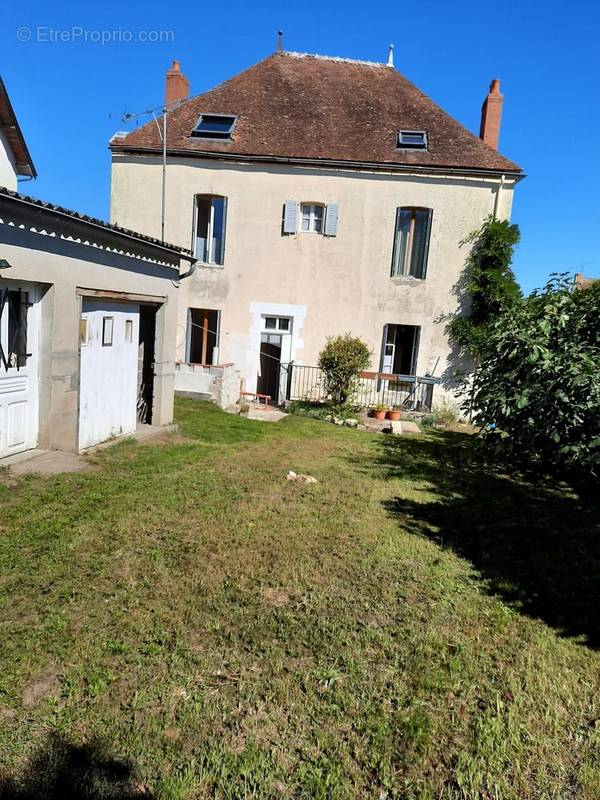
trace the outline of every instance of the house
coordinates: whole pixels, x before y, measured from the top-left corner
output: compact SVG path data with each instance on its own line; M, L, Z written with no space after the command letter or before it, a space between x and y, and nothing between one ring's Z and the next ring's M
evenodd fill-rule
M0 80L0 459L35 448L80 451L114 436L135 432L138 421L162 426L172 420L178 282L194 257L187 250L16 192L18 179L35 179L36 172L5 87Z
M589 288L599 281L600 279L596 278L590 278L586 277L581 273L576 273L574 277L574 287L580 290L584 290Z
M480 137L469 132L397 71L391 55L386 64L280 51L204 94L188 99L189 82L176 61L166 76L167 139L165 232L169 239L194 251L199 267L179 293L177 357L185 365L235 364L248 389L283 399L280 364L314 365L327 336L348 332L363 338L373 353L373 369L390 378L436 375L448 386L455 364L453 351L440 318L458 308L466 253L459 244L491 214L509 218L515 184L523 177L521 169L497 151L503 96L495 79L482 108ZM111 220L158 236L162 182L162 127L153 122L112 138Z

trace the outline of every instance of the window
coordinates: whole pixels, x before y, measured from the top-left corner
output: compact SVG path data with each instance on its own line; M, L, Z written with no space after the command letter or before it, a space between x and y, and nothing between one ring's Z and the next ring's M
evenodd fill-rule
M195 127L192 132L192 136L214 139L230 139L233 131L237 117L235 115L213 114L201 114Z
M425 131L416 131L400 130L398 134L398 140L397 147L403 149L410 149L427 150L427 135Z
M212 264L222 266L224 262L224 256L227 198L219 196L200 195L196 196L195 222L195 240L194 251L195 257L205 264Z
M270 330L282 332L290 332L290 318L283 317L263 316L263 322L265 330Z
M416 326L393 324L388 324L384 327L381 372L389 374L411 376L416 374L419 342L420 336L420 328Z
M391 274L393 277L410 276L421 279L425 277L426 272L432 214L431 209L409 208L398 208L397 212Z
M219 363L219 355L220 311L211 309L188 308L187 353L186 361L192 364L215 365Z
M125 320L125 343L132 343L133 339L133 320Z
M322 233L323 229L324 206L315 204L301 204L301 230L304 232Z
M102 346L112 346L113 342L113 329L114 321L113 317L103 317L102 342Z
M7 289L0 289L0 365L5 369L26 367L28 355L27 350L27 310L29 305L27 292L20 289L14 290ZM7 328L3 324L3 318L7 323Z

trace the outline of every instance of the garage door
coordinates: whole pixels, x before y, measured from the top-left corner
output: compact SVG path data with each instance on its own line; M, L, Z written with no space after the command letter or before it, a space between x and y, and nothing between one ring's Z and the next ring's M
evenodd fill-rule
M114 437L133 433L136 429L137 384L139 325L139 305L83 299L80 335L80 371L79 448L84 449Z
M0 458L36 447L38 432L38 383L37 376L39 339L38 335L39 289L31 284L5 283L0 282Z

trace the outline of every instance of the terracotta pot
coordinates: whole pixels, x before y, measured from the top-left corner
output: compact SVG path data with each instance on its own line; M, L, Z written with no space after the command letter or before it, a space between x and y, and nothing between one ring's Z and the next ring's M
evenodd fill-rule
M386 413L385 410L375 410L373 415L375 419L380 420L380 421L385 420Z
M387 414L387 418L391 421L399 421L401 416L401 412L398 410L390 410Z

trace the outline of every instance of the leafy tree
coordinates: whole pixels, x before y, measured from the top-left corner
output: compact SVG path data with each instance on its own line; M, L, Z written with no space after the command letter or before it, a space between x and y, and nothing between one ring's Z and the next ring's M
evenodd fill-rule
M470 299L470 309L467 315L457 314L449 323L450 335L463 351L477 357L484 346L489 324L501 313L521 299L521 292L511 268L511 263L514 250L520 239L519 227L504 220L498 220L490 216L484 222L481 227L464 240L461 245L470 244L471 248L466 265L466 290Z
M349 334L328 338L325 346L319 354L318 365L323 371L325 378L325 390L335 405L343 405L347 403L355 387L359 372L367 368L370 362L371 354L367 346L361 339L353 337Z
M472 377L471 385L465 392L464 408L472 409L474 422L484 429L486 439L498 449L526 463L588 479L600 473L600 282L585 290L574 289L567 276L554 276L542 291L536 292L487 323L486 342Z

